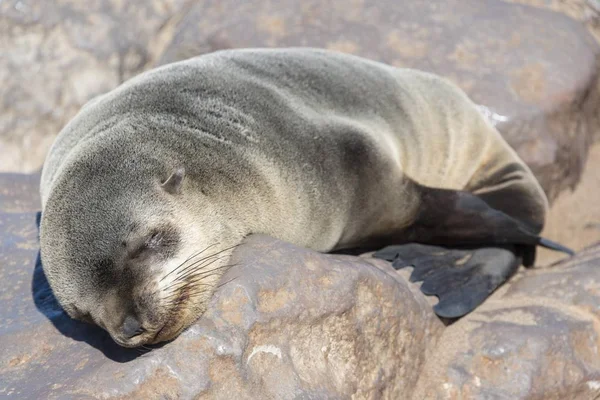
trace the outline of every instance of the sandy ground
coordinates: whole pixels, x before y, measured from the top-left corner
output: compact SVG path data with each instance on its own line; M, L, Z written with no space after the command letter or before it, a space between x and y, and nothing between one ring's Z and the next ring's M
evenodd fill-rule
M579 250L594 243L600 242L600 143L596 143L590 150L589 157L581 181L574 192L563 192L554 203L551 208L548 222L543 232L543 236L568 246L575 250ZM560 253L539 248L537 265L546 265L565 257Z

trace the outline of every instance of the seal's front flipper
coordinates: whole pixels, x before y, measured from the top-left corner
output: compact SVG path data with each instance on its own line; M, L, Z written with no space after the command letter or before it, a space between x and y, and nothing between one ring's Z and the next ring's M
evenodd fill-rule
M410 277L411 282L423 282L421 290L424 294L437 296L440 300L433 308L438 316L446 318L458 318L470 312L478 306L512 275L517 271L521 261L515 254L512 247L451 248L412 243L408 244L386 247L376 252L373 257L384 259L391 262L395 269L412 266L414 269Z

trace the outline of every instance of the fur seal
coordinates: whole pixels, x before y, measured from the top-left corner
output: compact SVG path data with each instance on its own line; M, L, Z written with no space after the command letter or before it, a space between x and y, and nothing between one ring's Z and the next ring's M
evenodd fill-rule
M231 250L251 233L262 233L322 252L368 245L438 246L446 252L433 271L420 269L425 288L440 297L437 314L453 317L468 313L523 262L531 264L536 245L568 250L539 236L549 204L534 175L461 89L444 78L417 70L396 68L356 56L313 48L223 50L167 65L142 73L85 105L60 133L45 160L41 181L42 212L40 234L42 265L57 299L71 317L92 322L107 330L119 345L131 347L173 339L200 316L227 265ZM432 254L431 247L396 247L383 249L380 257L420 266L423 255ZM474 251L460 275L453 272L466 247Z

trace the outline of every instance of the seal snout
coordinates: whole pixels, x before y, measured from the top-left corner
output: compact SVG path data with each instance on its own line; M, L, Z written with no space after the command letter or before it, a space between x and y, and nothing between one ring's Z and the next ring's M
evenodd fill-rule
M123 323L121 327L121 333L124 338L130 339L141 334L145 332L146 330L136 318L130 315L125 318Z
M138 347L151 341L154 335L152 334L151 330L147 329L139 319L134 315L129 314L125 317L121 323L116 325L113 329L109 330L109 332L117 344L124 347Z

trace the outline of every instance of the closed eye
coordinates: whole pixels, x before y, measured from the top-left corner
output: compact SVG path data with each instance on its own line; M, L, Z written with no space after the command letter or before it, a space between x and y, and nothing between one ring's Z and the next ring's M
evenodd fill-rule
M176 245L176 235L167 230L162 229L160 230L155 230L142 241L127 254L130 259L136 259L141 257L145 254L158 252L158 251L162 252Z
M139 245L132 251L129 254L129 258L134 259L138 258L142 255L148 250L152 250L156 249L161 246L163 235L161 232L156 232L146 238L146 240Z
M162 243L164 237L164 233L162 232L154 232L144 244L145 248L155 248L159 247Z

